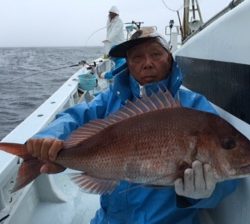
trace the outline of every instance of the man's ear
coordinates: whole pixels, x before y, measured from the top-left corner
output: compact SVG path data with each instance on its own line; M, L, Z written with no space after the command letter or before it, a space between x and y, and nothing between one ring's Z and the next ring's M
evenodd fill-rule
M168 63L170 66L169 65L169 69L168 73L170 73L172 69L173 59L172 53L168 53L168 58L167 59Z
M168 60L169 64L172 64L173 60L172 52L171 54L169 51L168 56Z

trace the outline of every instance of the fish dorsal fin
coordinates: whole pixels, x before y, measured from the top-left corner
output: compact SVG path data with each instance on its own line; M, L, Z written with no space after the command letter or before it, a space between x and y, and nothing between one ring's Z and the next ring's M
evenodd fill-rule
M69 174L70 177L72 181L76 183L83 191L87 193L100 194L110 193L113 191L117 184L117 181L113 180L106 179L102 179L89 176L83 173L77 173L75 174Z
M156 93L152 92L153 93L149 96L143 96L140 100L146 104L150 109L150 111L157 110L161 109L168 108L180 107L179 101L178 103L172 96L171 94L167 89L164 93L162 90L160 90Z
M101 119L93 120L83 126L79 128L71 134L70 138L64 143L64 149L70 148L75 146L94 135L98 133L107 127L111 125L135 116L152 111L168 108L180 107L179 103L172 97L171 93L167 89L164 93L161 89L156 93L152 92L150 96L145 95L141 98L138 98L134 101L127 101L126 105L125 105L118 111L111 114L107 117L105 119Z
M166 90L164 93L161 89L156 93L152 92L153 93L149 96L145 95L141 98L136 98L135 102L129 101L127 101L126 105L123 107L118 111L110 115L107 119L108 120L112 122L115 117L117 121L123 120L140 114L145 113L156 110L164 109L165 108L169 108L180 107L180 105L172 96L170 92Z

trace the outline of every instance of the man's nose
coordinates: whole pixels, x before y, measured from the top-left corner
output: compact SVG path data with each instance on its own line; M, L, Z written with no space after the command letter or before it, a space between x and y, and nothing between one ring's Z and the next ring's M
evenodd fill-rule
M152 59L149 55L145 55L144 60L144 66L145 68L150 67L152 67Z

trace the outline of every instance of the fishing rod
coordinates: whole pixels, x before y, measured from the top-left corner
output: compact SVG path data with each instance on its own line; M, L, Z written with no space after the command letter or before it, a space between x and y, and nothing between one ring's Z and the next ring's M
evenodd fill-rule
M102 30L107 28L107 26L103 27L102 27L98 29L91 33L85 42L85 45L84 46L86 47L88 43L88 42L92 37L93 35Z
M143 22L136 22L132 20L132 22L128 22L123 24L135 25L137 27L134 29L140 29L141 28L141 24L145 23Z
M29 77L40 74L47 72L59 70L67 68L70 68L80 66L89 65L87 66L92 67L92 65L91 65L84 60L82 60L76 64L65 66L55 68L42 71L41 71L34 73L30 74L20 77L10 80L4 83L6 83L6 84L17 81L21 79Z

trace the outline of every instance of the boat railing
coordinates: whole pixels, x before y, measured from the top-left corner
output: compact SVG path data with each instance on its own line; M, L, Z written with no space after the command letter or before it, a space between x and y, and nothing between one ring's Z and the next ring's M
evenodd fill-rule
M20 162L18 158L16 157L1 151L0 154L0 221L7 219L12 212L12 220L18 219L16 215L13 215L17 209L21 210L26 209L20 207L19 201L28 200L26 195L31 193L34 189L33 185L35 184L35 191L39 191L39 196L41 200L48 201L61 202L65 200L65 196L53 181L53 176L46 175L42 175L23 189L14 193L10 192L14 185L16 175ZM52 121L59 112L67 108L76 104L85 99L84 95L88 93L89 95L89 91L81 92L83 91L78 92L79 82L78 76L89 71L85 65L74 74L52 95L30 115L5 137L2 140L2 142L7 142L24 144L28 139L45 127ZM96 72L101 73L110 69L110 63L109 59L102 59L100 58L96 60ZM37 202L33 200L33 206L35 207ZM22 222L26 224L25 220L30 218L26 217ZM29 202L31 207L32 202ZM40 186L47 186L45 187L38 187ZM13 221L9 222L13 224Z

